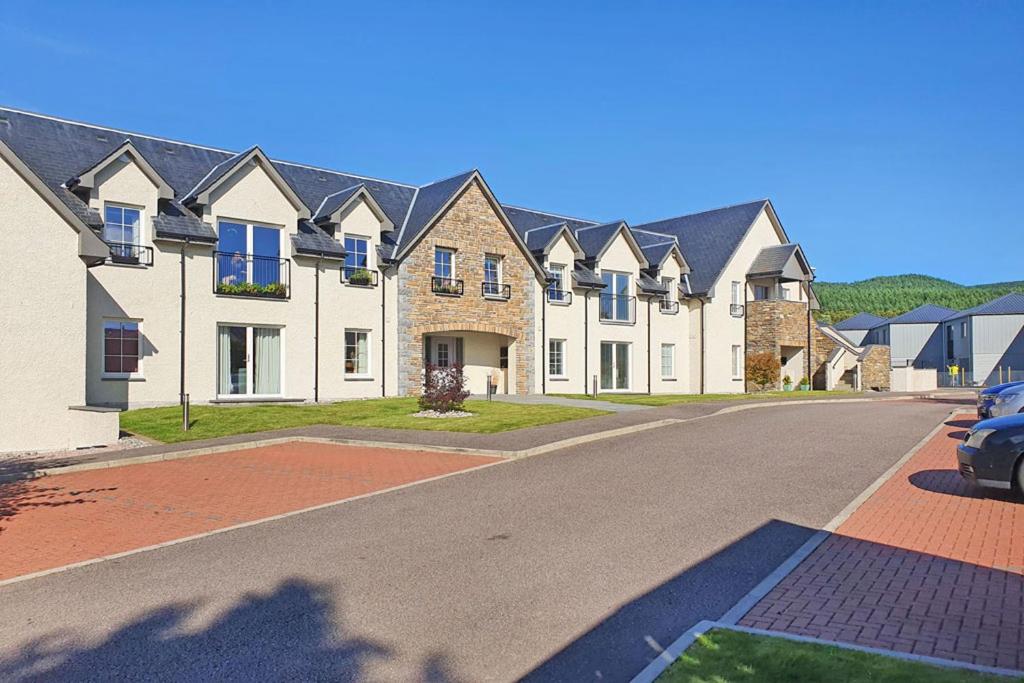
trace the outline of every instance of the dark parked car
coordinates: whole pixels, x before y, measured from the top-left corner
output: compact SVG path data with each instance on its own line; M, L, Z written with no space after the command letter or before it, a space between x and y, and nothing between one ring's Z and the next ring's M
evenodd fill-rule
M979 419L987 419L991 417L990 410L997 395L1002 391L1009 388L1024 385L1024 381L1011 382L1004 383L983 389L978 395L977 404L977 411Z
M1016 414L981 421L971 428L963 443L958 446L957 452L960 474L969 481L981 487L1009 490L1016 486L1018 492L1024 492L1024 467L1022 463L1024 451L1024 414Z

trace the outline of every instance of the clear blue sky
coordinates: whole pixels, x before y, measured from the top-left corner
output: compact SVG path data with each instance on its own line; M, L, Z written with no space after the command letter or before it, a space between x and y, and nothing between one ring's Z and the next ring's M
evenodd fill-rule
M210 3L7 2L0 17L0 104L233 149L259 144L272 156L416 184L479 167L502 202L574 215L635 223L770 196L791 238L802 243L823 281L918 271L970 283L1024 278L1024 240L1020 208L1024 192L1024 2L959 2L558 3L332 3L238 2L215 7Z

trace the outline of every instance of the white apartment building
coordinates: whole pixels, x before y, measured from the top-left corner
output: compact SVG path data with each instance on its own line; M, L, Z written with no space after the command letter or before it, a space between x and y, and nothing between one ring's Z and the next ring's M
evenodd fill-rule
M464 364L472 392L483 394L492 383L501 393L623 392L652 393L744 392L744 358L750 345L779 353L781 362L813 377L819 368L812 342L813 274L799 246L791 243L768 199L641 225L574 218L501 204L477 170L419 187L274 160L257 147L238 153L0 108L0 226L5 230L0 371L6 382L0 397L0 451L78 447L115 440L118 408L176 404L184 393L194 402L310 402L416 394L426 365Z

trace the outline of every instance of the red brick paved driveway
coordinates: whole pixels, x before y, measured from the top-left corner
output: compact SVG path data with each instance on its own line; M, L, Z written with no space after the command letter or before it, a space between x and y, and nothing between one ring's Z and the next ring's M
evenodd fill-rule
M960 417L950 421L835 532L740 621L743 625L1006 668L1024 669L1024 503L1007 493L988 499L962 481L956 470L955 446L973 421Z
M182 459L57 475L29 481L0 484L0 580L165 542L310 507L316 506L494 462L495 458L462 454L296 442Z

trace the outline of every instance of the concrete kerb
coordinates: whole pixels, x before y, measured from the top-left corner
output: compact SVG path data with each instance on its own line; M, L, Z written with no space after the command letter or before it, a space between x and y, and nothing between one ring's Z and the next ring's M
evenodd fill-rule
M745 615L829 537L887 481L933 438L941 431L947 421L956 415L972 412L964 409L954 409L895 463L782 563L744 596L717 621L702 621L683 634L644 668L631 682L636 683L653 681L700 635L711 628L730 628L735 630L782 637L889 655L898 655L902 658L948 666L971 669L1004 675L1021 675L1022 672L974 665L918 655L903 657L904 654L787 634L783 632L765 631L737 626L738 622ZM657 649L657 644L650 640L651 647Z
M1013 677L1024 677L1024 671L979 665L934 657L886 650L780 632L744 627L729 623L704 620L700 622L686 632L670 645L639 674L632 679L632 683L652 683L684 652L701 636L712 630L726 630L799 642L839 648L845 650L867 653L912 662L950 669L969 671L986 674Z
M292 442L320 443L399 450L441 452L487 456L511 460L539 455L576 446L647 430L696 421L747 410L785 406L799 406L827 404L912 400L916 397L895 397L891 398L819 399L793 401L773 401L727 406L706 415L684 418L666 418L630 426L601 431L560 440L525 449L513 450L492 450L467 447L308 436L298 435L258 439L243 442L178 450L168 452L50 467L43 467L0 477L0 484L11 481L23 480L76 472L158 462L269 446Z

